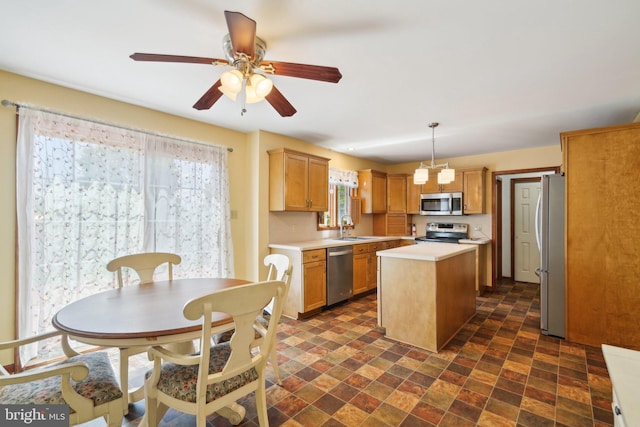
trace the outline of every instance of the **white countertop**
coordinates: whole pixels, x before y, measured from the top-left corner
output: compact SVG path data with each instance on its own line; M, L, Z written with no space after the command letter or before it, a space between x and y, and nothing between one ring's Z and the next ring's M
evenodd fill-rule
M403 240L415 240L415 237L409 236L359 236L366 238L361 240L338 240L335 238L320 239L311 241L306 241L282 243L269 243L268 248L295 250L310 250L349 245L373 243L378 242L402 239ZM481 245L490 243L491 239L482 237L480 238L460 239L459 243L464 244ZM444 243L435 243L441 245Z
M636 426L640 425L640 405L638 405L638 394L640 391L640 352L628 349L603 344L602 349L609 374L618 402L619 407L626 426Z
M308 250L349 245L373 243L392 240L407 239L414 240L414 237L400 236L360 236L367 238L362 240L338 240L334 238L321 239L312 241L307 241L284 243L272 243L267 246L270 248L296 250Z
M467 244L473 244L480 245L487 244L491 242L491 238L489 238L483 237L479 238L460 239L458 243Z
M427 242L423 243L379 251L375 252L377 256L430 261L438 261L464 253L476 250L476 246L471 244L442 243L438 242Z

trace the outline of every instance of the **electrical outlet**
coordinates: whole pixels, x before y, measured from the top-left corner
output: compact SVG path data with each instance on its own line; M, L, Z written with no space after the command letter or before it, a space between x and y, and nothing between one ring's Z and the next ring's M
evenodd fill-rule
M474 228L473 226L474 231L481 231L482 228L481 225L477 224L475 226L474 224Z
M296 232L296 227L295 225L291 225L291 232L294 233Z

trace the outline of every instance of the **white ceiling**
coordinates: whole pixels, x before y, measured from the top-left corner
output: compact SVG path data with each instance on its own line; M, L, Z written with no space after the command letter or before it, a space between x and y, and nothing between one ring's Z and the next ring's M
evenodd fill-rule
M301 139L327 148L388 164L431 159L431 133L428 122L441 122L435 133L436 158L451 157L559 144L558 132L630 122L640 110L640 0L547 0L525 1L503 0L271 0L267 1L159 0L115 0L107 1L71 0L34 0L4 2L0 19L4 35L0 40L0 69L243 132L260 129ZM268 43L265 59L338 67L344 78L337 84L279 76L272 77L276 86L298 111L293 117L281 118L267 102L249 105L247 114L240 116L240 106L223 96L210 110L198 111L191 107L227 67L134 61L128 57L133 51L224 58L222 39L227 32L223 10L239 11L257 21L257 34Z

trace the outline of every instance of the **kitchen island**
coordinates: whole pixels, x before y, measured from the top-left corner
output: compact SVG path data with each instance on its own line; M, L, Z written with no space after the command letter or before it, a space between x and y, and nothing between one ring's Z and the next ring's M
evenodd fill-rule
M465 323L475 314L476 292L476 246L466 244L431 243L423 243L415 245L401 247L376 252L378 259L378 325L385 329L385 335L389 338L416 346L430 351L437 352L444 347Z

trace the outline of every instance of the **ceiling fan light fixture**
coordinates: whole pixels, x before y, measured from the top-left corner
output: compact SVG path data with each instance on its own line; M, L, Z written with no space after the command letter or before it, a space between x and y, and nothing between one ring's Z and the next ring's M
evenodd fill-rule
M241 90L244 77L240 71L236 69L230 71L226 71L222 73L220 78L221 82L221 91L227 95L230 93L238 94Z
M253 74L250 79L251 85L255 88L255 92L257 96L263 98L267 96L271 91L273 87L273 84L271 80L260 74Z
M233 92L227 89L223 86L220 86L218 89L225 95L230 99L235 102L235 101L237 97L238 93Z

